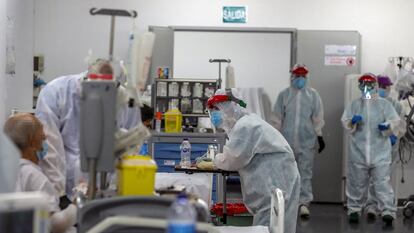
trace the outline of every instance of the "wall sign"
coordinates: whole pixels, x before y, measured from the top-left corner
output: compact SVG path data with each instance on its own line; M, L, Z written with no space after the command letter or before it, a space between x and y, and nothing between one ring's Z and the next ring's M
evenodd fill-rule
M355 45L325 45L325 54L327 55L331 55L348 56L355 56L357 51L357 46Z
M223 23L246 23L247 21L247 7L245 6L223 6Z
M324 61L325 66L355 66L356 64L356 57L354 56L325 56L325 63Z
M356 64L357 45L325 45L324 51L325 55L325 57L324 62L325 66L355 66Z

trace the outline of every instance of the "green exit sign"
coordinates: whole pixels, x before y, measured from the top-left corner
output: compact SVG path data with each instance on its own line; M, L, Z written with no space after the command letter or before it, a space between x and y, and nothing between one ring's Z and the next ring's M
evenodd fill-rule
M246 23L247 21L247 7L245 6L223 6L223 23Z

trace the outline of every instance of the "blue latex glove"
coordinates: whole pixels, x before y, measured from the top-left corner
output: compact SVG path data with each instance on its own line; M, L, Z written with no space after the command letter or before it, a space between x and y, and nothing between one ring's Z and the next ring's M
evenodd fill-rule
M356 124L362 121L362 119L363 119L361 115L355 115L353 116L351 121L352 125Z
M384 131L389 129L390 128L390 124L388 123L382 123L378 125L378 129L381 131Z
M33 83L34 87L39 87L47 84L43 79L37 78L36 78Z
M149 144L146 143L142 144L142 145L140 149L139 154L140 155L146 155L150 154L148 152L148 145Z
M393 133L389 138L390 138L391 144L393 147L395 145L398 139L397 136L396 137Z

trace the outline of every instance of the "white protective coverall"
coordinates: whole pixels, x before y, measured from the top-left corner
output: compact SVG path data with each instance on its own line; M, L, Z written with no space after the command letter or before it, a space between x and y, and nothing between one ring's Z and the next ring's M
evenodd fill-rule
M344 128L350 132L350 151L348 161L346 194L347 198L348 214L355 212L360 213L366 200L366 196L367 188L371 179L375 191L374 195L378 198L378 207L382 215L390 215L396 218L396 206L394 202L394 194L390 182L391 146L389 135L396 134L400 119L391 103L387 100L374 95L372 99L367 100L362 98L353 101L345 110L342 116L342 121ZM359 124L351 124L352 118L356 115L362 116L362 122ZM385 131L380 131L378 126L383 123L390 123L390 128Z
M397 162L399 158L399 139L405 134L406 130L406 124L404 116L405 114L402 104L397 100L389 96L384 99L389 101L393 106L400 118L399 124L395 128L396 135L395 135L398 139L395 145L392 146L392 153L391 170L390 179L392 187L397 187L398 180L397 173L398 164ZM365 210L378 215L381 211L379 209L379 203L378 199L375 195L373 180L371 178L369 187L367 200ZM396 190L392 190L394 191L394 202L397 203L397 197Z
M300 186L300 177L293 153L289 145L282 135L270 125L255 114L248 114L243 112L242 108L232 102L228 102L218 103L216 106L223 115L223 124L222 128L226 129L229 139L223 149L223 153L217 155L214 161L215 166L221 169L231 171L238 171L240 175L243 199L248 209L254 216L253 225L264 225L269 226L271 201L271 191L276 188L282 189L285 201L285 233L292 233L296 232L296 226Z
M40 93L37 101L37 105L35 113L39 120L42 122L46 136L46 139L49 146L48 152L44 159L40 161L39 165L45 174L50 180L60 195L70 194L81 175L80 170L79 128L80 124L80 107L81 79L86 76L86 72L75 75L63 76L55 79L47 84Z
M301 178L301 184L300 205L309 205L313 198L312 186L313 166L314 156L316 152L317 137L322 135L322 129L325 123L324 121L323 106L321 98L317 91L310 87L306 86L301 89L290 86L281 92L278 96L274 109L276 116L275 128L279 130L289 143L293 150L298 166Z

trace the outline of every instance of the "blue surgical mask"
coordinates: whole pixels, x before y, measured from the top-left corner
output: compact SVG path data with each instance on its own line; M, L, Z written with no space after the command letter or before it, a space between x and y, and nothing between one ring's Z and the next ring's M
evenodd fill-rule
M379 87L378 92L379 96L383 98L387 98L389 95L390 94L388 90L380 88Z
M40 160L41 160L46 156L48 149L48 145L46 141L44 140L42 143L42 149L40 151L36 151L37 158Z
M212 111L210 117L211 121L214 126L218 128L222 123L222 116L220 111Z
M301 88L305 87L306 83L306 78L304 77L299 77L295 78L292 82L292 84L295 88L299 89L303 89Z

